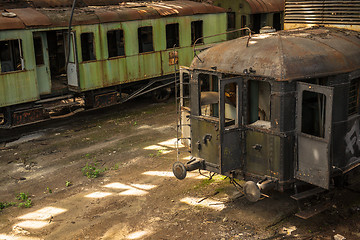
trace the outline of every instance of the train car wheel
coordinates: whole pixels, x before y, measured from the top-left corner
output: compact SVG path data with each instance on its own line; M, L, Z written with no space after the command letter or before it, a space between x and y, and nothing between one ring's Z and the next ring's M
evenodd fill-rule
M165 87L157 89L153 91L152 92L152 97L153 101L157 102L158 103L166 101L170 98L171 92L171 87Z

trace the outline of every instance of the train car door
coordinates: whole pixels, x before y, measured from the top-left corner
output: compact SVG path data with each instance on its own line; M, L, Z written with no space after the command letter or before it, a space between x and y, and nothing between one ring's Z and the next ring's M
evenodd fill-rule
M241 105L243 80L240 78L233 78L229 79L222 79L220 82L220 135L221 149L220 148L221 155L221 173L227 175L230 171L242 168L242 161L241 163L242 155L242 133L241 129L242 123L242 103Z
M70 50L68 51L69 53L69 59L67 67L67 75L68 85L69 89L74 90L78 90L79 86L78 66L77 54L76 41L75 32L71 32L70 35Z
M49 60L48 47L46 33L44 32L36 32L33 34L34 50L35 52L36 70L38 85L40 95L46 94L50 94L51 92L51 81Z
M295 171L295 178L325 189L329 189L331 164L330 157L330 143L331 139L333 91L332 87L323 86L312 84L298 82L297 89L298 89L296 130L297 142L297 165Z

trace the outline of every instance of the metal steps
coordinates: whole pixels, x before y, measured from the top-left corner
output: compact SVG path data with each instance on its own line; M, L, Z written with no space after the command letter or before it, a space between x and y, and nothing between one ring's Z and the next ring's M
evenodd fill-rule
M315 188L302 192L292 195L291 198L298 201L299 200L305 199L318 194L322 193L326 191L327 190L322 188L316 187L318 188Z

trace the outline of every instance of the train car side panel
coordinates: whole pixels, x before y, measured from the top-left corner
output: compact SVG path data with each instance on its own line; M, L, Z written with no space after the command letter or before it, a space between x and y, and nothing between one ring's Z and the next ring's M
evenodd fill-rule
M1 52L0 95L0 107L37 100L39 97L38 84L36 78L36 73L35 69L33 43L30 31L22 30L18 31L3 31L0 36Z

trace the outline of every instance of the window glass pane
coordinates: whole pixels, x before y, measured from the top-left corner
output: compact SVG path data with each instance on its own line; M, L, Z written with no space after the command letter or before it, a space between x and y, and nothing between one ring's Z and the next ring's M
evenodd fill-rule
M219 101L218 82L218 80L217 76L204 74L199 74L198 78L199 80L201 92L200 100L201 110L201 115L206 116L219 117L219 109L218 105Z
M34 40L34 45L35 55L36 65L40 65L44 64L43 50L41 37L34 37L33 42Z
M94 34L92 33L82 33L81 36L81 42L82 56L82 60L85 61L96 60L94 44Z
M177 23L173 24L170 24L166 25L166 33L167 49L172 48L173 48L175 44L176 47L179 47L179 24Z
M325 133L325 128L326 100L326 96L320 93L313 92L307 91L303 91L302 108L302 115L301 132L323 138Z
M203 21L194 21L192 22L191 23L191 37L192 45L193 45L195 41L199 38L203 37ZM196 44L203 43L203 39L199 39Z
M139 49L139 53L148 52L154 51L153 46L152 27L150 26L146 27L144 27L138 28L138 33Z
M9 40L5 41L0 41L0 56L1 68L1 72L8 72L22 70L21 52L20 50L21 40Z
M107 32L108 50L109 58L119 56L123 56L125 55L124 42L124 37L123 30L112 30L114 31L109 31Z

